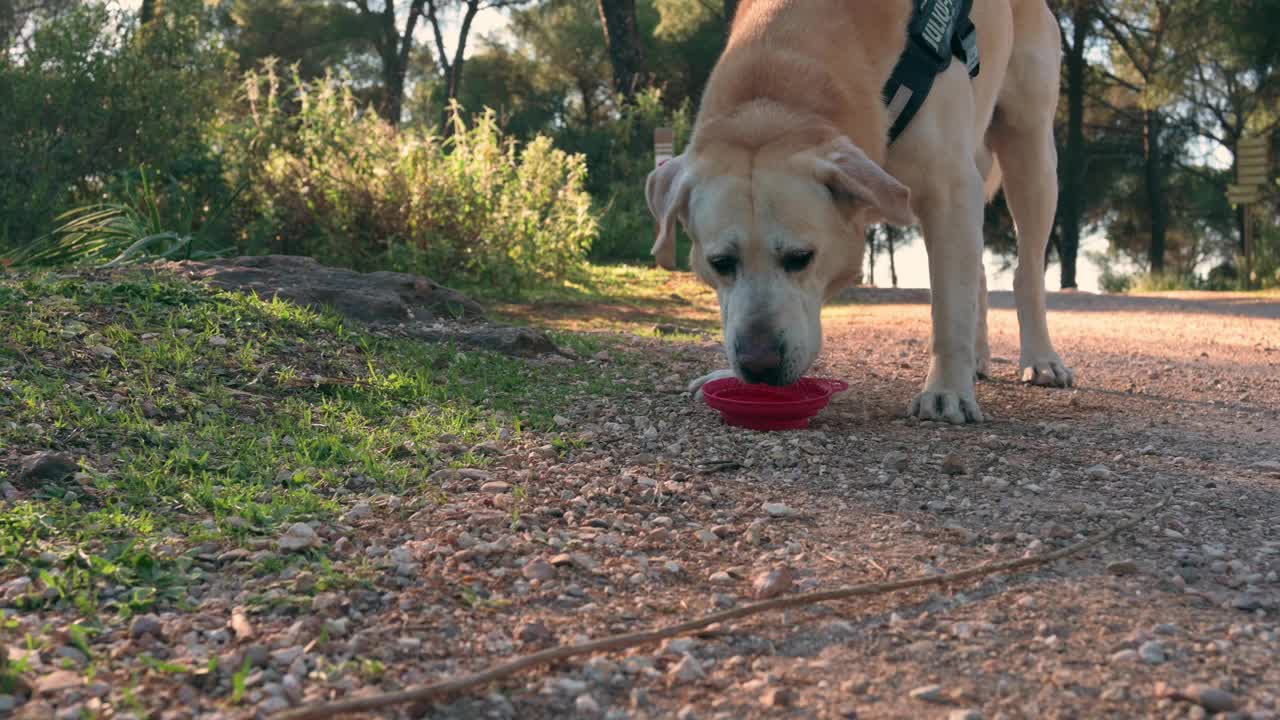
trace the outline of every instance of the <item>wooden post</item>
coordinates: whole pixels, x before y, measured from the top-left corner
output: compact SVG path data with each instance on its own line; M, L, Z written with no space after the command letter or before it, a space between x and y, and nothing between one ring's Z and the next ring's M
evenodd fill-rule
M654 129L655 168L674 157L674 129L667 127L660 127Z
M1236 151L1237 183L1228 186L1228 201L1240 207L1243 214L1243 236L1242 281L1245 289L1251 289L1253 282L1253 206L1261 200L1263 186L1267 183L1270 173L1269 143L1266 137L1240 138Z

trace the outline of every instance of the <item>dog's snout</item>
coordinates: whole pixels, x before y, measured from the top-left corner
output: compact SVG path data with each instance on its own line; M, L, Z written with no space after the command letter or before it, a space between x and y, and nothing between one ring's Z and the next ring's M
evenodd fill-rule
M783 349L781 344L771 333L761 332L754 332L738 343L736 355L744 380L750 383L760 383L774 385L782 385L783 363Z

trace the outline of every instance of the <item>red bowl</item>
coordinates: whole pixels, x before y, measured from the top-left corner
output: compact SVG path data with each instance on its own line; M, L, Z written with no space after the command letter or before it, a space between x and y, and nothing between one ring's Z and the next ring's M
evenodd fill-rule
M705 402L711 407L719 411L726 423L732 426L763 431L802 429L809 427L810 419L825 408L834 394L848 389L847 383L834 379L803 378L796 383L786 387L746 384L735 378L711 381L702 387Z

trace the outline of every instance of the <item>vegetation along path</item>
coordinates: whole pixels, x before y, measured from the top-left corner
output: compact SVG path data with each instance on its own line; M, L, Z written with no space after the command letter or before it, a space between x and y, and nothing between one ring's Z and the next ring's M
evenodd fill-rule
M445 704L387 709L384 715L438 718L877 718L1276 717L1280 693L1280 295L1053 296L1051 322L1057 344L1077 372L1079 388L1054 391L1016 383L1016 320L1007 296L994 295L991 325L996 377L978 386L989 423L964 428L913 422L903 416L927 366L927 293L857 289L828 311L821 373L851 383L806 432L762 435L728 428L683 391L685 381L719 365L714 299L686 276L602 269L583 287L488 311L547 329L564 352L525 358L381 327L164 274L0 275L0 659L0 713L24 717L258 718L309 704L422 685L554 645L660 626L779 594L909 578L1079 543L1172 496L1152 519L1081 556L1020 574L794 609L711 627L696 635L527 672Z

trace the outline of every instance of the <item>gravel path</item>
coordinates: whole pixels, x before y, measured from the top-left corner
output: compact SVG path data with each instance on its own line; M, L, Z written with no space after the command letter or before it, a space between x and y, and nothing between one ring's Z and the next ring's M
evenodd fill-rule
M384 569L375 587L351 592L325 591L296 577L251 578L235 569L243 556L219 556L197 610L141 617L121 636L113 657L145 652L172 662L220 660L208 674L149 674L129 691L162 718L260 716L306 702L404 688L562 642L668 624L761 596L952 570L1079 542L1172 493L1174 500L1155 520L1087 555L1039 571L935 592L911 592L763 616L688 638L530 673L451 704L416 709L415 718L1198 718L1226 710L1241 718L1276 718L1280 707L1280 302L1239 296L1147 299L1054 295L1050 322L1059 351L1077 372L1078 389L1024 388L1007 358L977 393L990 422L963 428L910 421L904 412L927 367L928 308L921 292L857 291L858 302L830 309L823 364L812 373L847 379L851 385L805 433L757 434L731 429L679 390L686 380L719 365L715 347L633 339L630 354L648 364L635 392L621 400L582 399L554 439L517 433L475 450L497 458L489 469L438 471L439 497L364 497L337 522L295 531L329 547L335 573L372 564ZM32 717L101 707L114 689L72 682L45 664L37 699L22 709ZM990 323L994 356L1016 359L1016 325L1008 295L996 293ZM304 606L245 609L247 595L311 596ZM234 683L243 702L226 700Z

